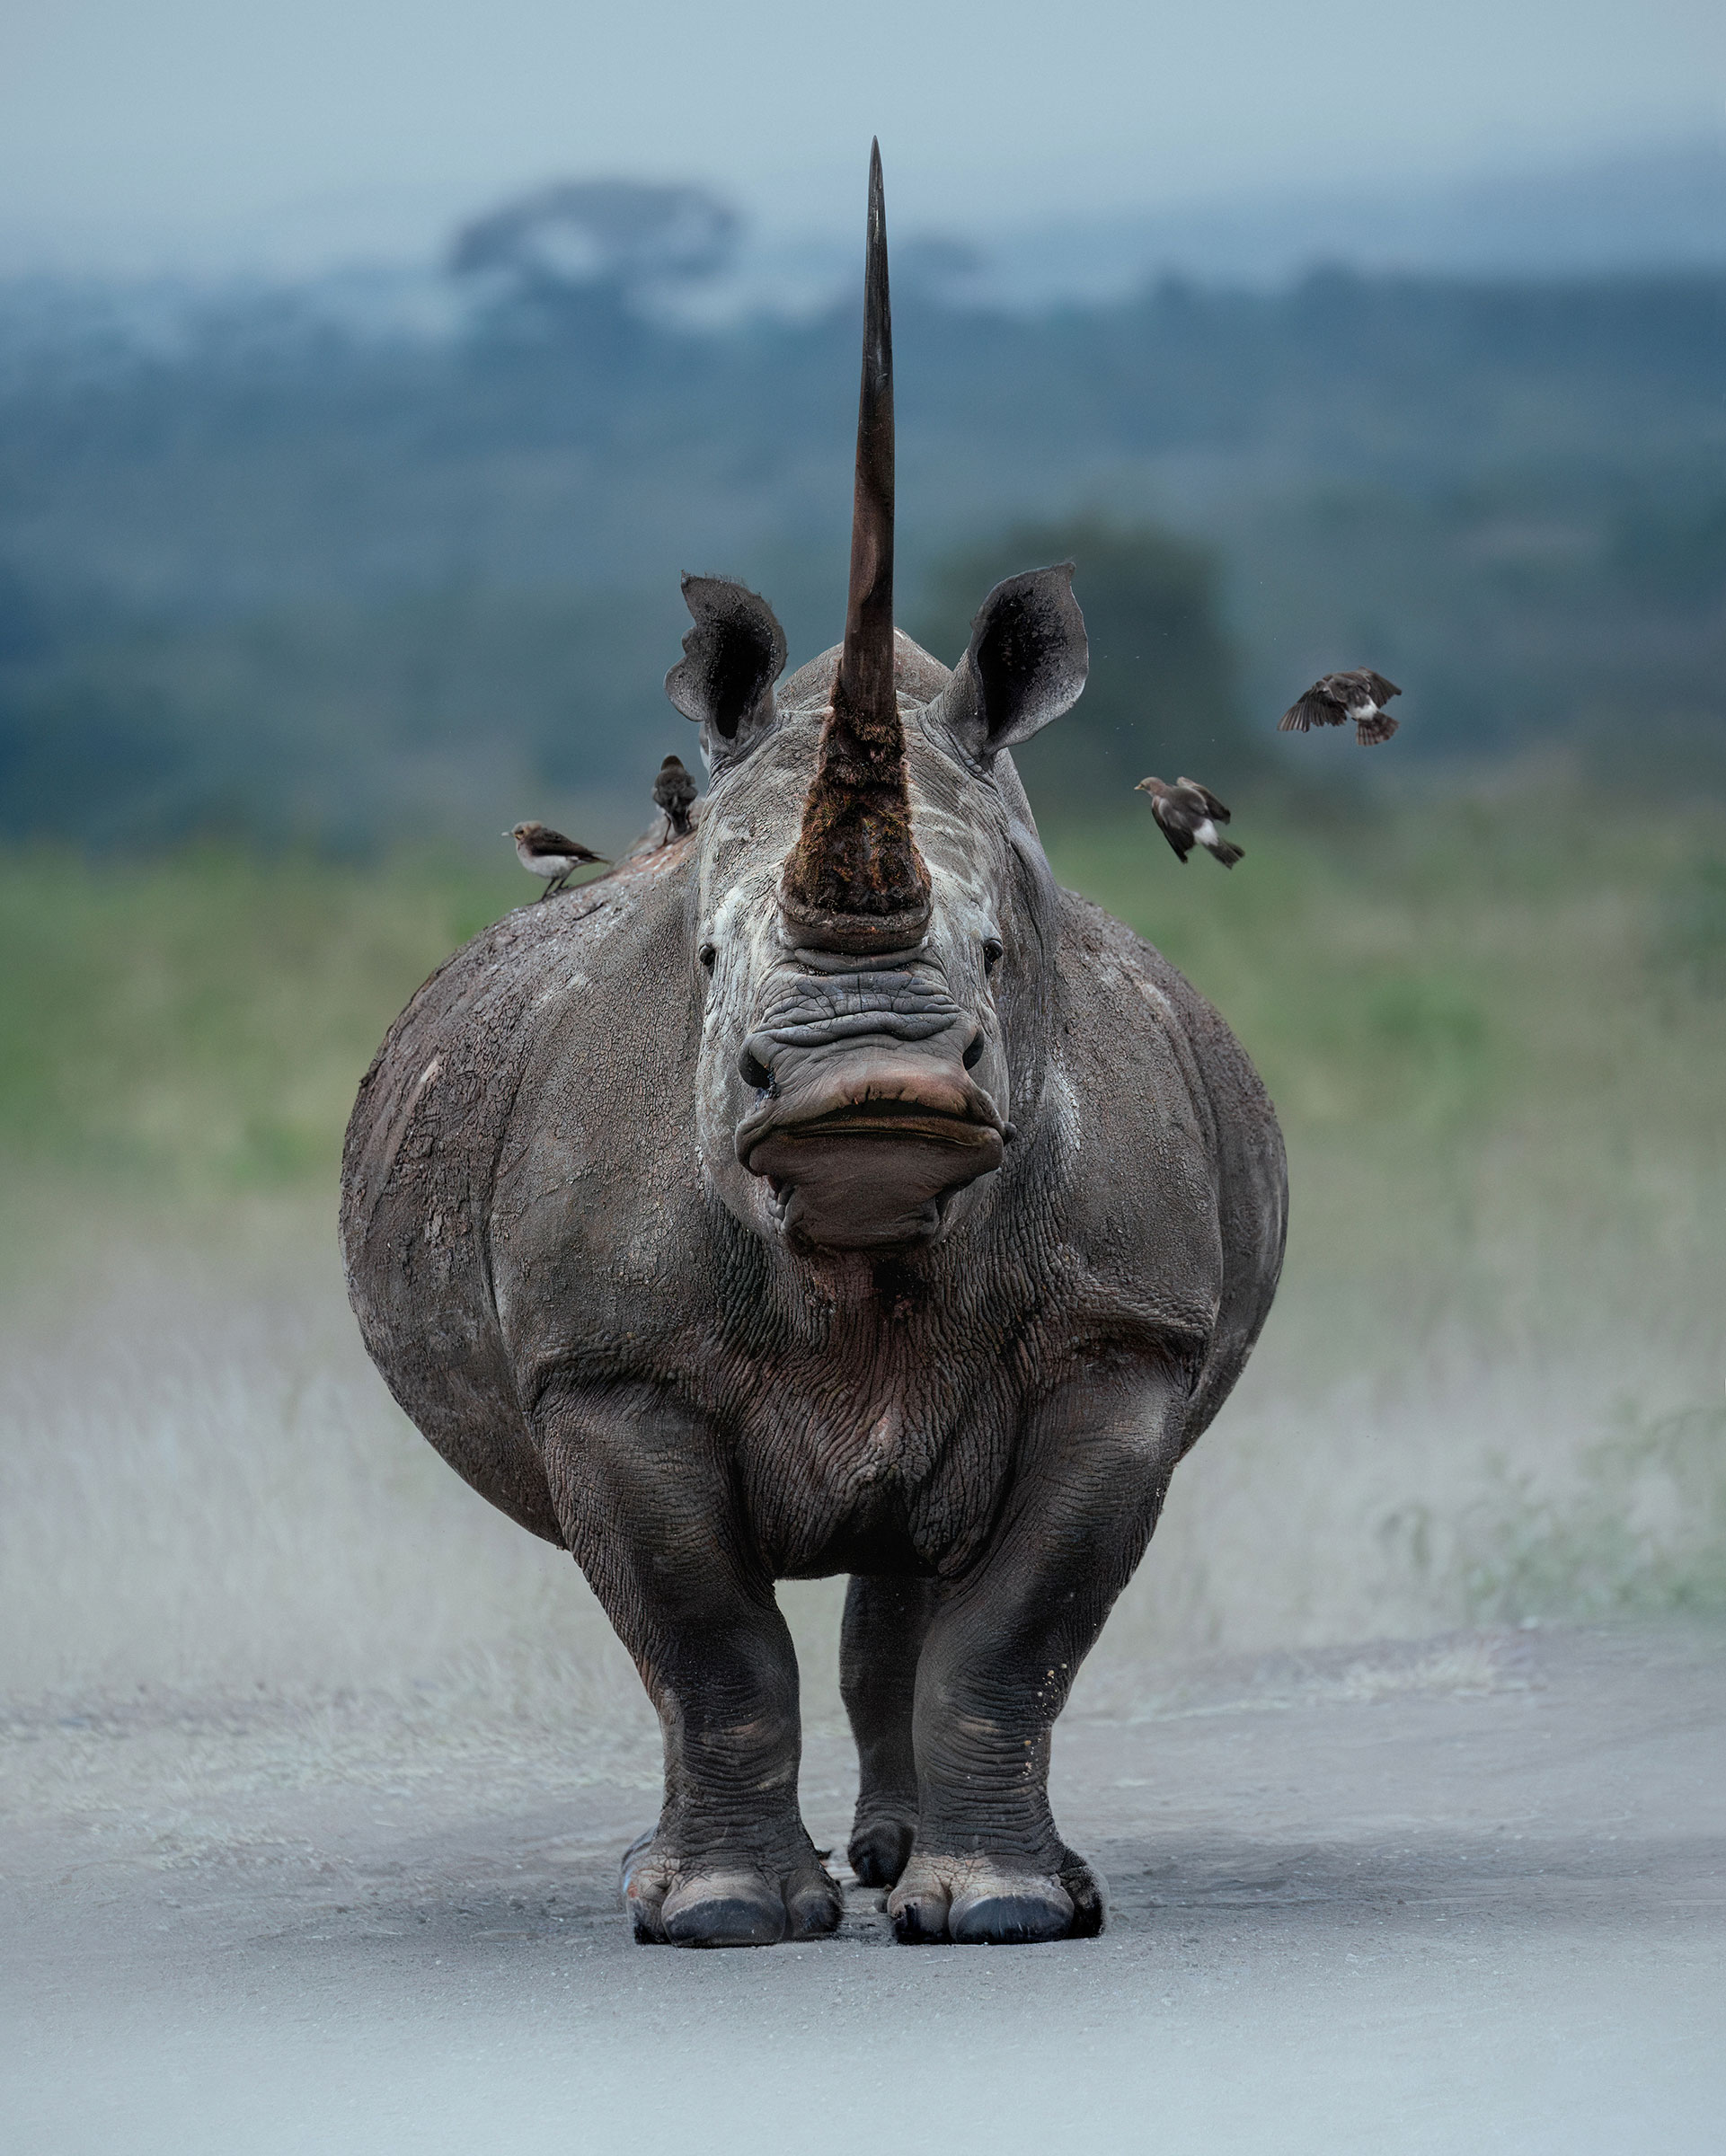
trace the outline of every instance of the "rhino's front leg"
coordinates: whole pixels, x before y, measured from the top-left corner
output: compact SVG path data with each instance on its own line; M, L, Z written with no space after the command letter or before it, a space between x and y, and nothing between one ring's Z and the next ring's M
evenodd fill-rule
M541 1440L552 1490L569 1545L641 1673L660 1717L665 1752L665 1799L657 1828L626 1855L624 1896L637 1940L700 1946L759 1945L827 1933L839 1922L844 1904L800 1819L797 1789L801 1747L798 1672L791 1637L738 1509L726 1462L713 1432L663 1398L558 1401L542 1416Z
M888 1907L901 1942L1018 1943L1093 1934L1103 1928L1102 1883L1060 1839L1046 1789L1053 1728L1080 1665L1147 1544L1179 1451L1188 1394L1173 1379L1134 1371L1076 1382L1033 1411L999 1529L986 1555L969 1575L943 1587L918 1666L914 1726L919 1796L916 1842Z

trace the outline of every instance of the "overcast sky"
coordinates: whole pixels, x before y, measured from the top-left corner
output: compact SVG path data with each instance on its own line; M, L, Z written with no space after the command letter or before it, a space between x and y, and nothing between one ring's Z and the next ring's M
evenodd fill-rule
M546 0L0 0L0 237L13 263L312 266L350 256L429 249L453 217L546 176L607 172L705 180L769 226L823 228L856 222L870 133L881 134L895 224L990 231L1267 190L1372 189L1721 133L1726 111L1726 4L1718 0L1195 0L1161 10L1140 0L882 0L846 12L814 0L622 0L604 7Z

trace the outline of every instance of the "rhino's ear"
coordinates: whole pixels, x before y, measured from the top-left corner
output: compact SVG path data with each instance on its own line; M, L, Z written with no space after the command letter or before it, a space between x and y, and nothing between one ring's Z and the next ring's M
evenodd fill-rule
M664 685L669 700L686 717L703 726L709 750L717 755L748 746L750 736L773 717L772 688L785 665L787 646L783 632L767 602L732 579L684 576L681 588L694 623L683 639L684 658L668 672Z
M1088 645L1083 617L1071 589L1074 565L1070 562L1008 578L991 591L973 621L969 646L940 700L941 716L961 746L980 762L1025 739L1070 708L1083 691L1088 673Z

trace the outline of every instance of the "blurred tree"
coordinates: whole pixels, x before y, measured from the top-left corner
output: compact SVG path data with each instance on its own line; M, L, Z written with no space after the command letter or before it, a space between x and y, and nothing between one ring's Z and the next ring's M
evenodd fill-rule
M451 244L448 268L456 278L485 280L501 311L553 323L629 311L655 294L717 273L730 259L740 223L734 210L704 190L692 185L651 184L619 179L555 182L512 200L461 228Z
M950 665L966 647L970 619L995 582L1020 570L1070 560L1090 641L1090 674L1085 692L1073 712L1013 754L1035 805L1064 810L1125 807L1132 787L1149 772L1170 778L1187 773L1222 791L1262 770L1264 758L1242 725L1238 708L1235 655L1218 611L1218 564L1208 550L1153 526L1120 527L1092 517L1067 522L1021 525L995 540L961 548L935 565L908 629L918 641Z

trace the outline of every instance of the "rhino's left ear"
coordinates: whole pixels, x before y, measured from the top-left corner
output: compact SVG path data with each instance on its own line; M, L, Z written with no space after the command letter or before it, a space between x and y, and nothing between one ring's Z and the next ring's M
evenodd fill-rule
M980 762L1025 739L1069 709L1081 694L1088 674L1088 645L1083 617L1071 589L1074 565L1070 562L1008 578L991 591L973 621L969 648L939 700L940 715L963 747Z
M774 716L772 689L786 661L787 646L783 632L767 602L732 579L684 576L681 588L694 623L683 639L684 658L667 674L665 686L669 701L687 718L704 727L710 749L715 755L740 752Z

